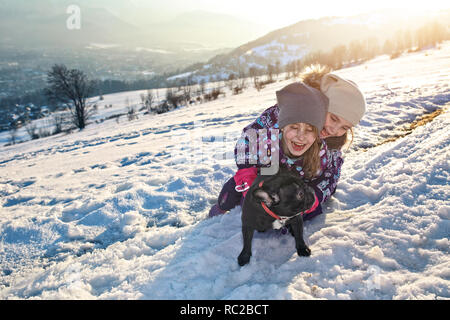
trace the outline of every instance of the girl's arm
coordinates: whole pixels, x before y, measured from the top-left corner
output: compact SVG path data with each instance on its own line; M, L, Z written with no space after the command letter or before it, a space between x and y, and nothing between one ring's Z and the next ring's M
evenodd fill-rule
M258 173L258 168L264 166L257 158L257 163L251 158L257 155L259 151L258 148L258 139L262 137L257 134L257 130L265 129L278 128L278 108L276 105L267 109L253 122L244 128L242 133L236 144L234 151L235 159L238 169L238 170L234 177L235 182L238 189L243 191L245 196L247 190L252 184ZM250 144L249 137L254 137L256 141L251 142ZM267 154L267 148L263 152L271 159L270 155ZM269 149L271 149L271 143L266 143ZM270 142L270 132L267 137Z
M261 167L266 165L261 164L259 160L255 163L251 157L255 157L260 152L267 152L267 150L257 150L258 146L258 141L249 142L249 137L255 136L259 140L259 135L256 135L258 130L265 129L278 129L278 119L279 109L276 105L267 109L252 123L244 128L242 133L236 144L234 151L235 159L238 169L241 169L253 167ZM270 139L270 132L267 132L268 139Z

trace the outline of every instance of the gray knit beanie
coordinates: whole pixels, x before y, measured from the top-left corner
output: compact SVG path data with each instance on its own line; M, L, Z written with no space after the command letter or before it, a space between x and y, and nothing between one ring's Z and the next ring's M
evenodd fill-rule
M276 93L279 110L278 124L280 129L284 128L287 125L297 123L307 123L316 127L320 132L323 128L328 110L329 101L327 97L320 91L305 84L300 82L290 84Z

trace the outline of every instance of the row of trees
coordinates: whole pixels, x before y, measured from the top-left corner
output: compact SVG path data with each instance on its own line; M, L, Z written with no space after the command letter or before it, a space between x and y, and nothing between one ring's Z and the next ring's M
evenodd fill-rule
M432 22L421 27L413 32L409 30L398 30L394 36L387 40L381 45L377 38L373 37L363 40L354 40L347 45L340 45L333 48L328 52L317 51L308 54L304 57L287 64L285 69L289 77L295 77L306 66L316 63L328 66L335 70L339 69L347 65L359 63L369 60L381 54L386 54L391 56L392 58L397 57L406 51L413 51L422 49L431 46L435 46L445 40L450 39L450 34L444 26L436 22ZM267 67L269 74L269 69L274 67Z

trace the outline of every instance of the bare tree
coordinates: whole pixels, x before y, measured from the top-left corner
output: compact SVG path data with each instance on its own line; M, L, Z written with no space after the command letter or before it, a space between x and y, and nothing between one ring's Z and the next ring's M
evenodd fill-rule
M54 114L52 120L54 126L54 130L53 134L57 134L62 132L63 131L63 127L65 123L65 118L67 117L63 114L59 113L58 114Z
M37 127L36 123L32 122L33 121L28 121L25 127L26 130L32 140L40 138L37 132Z
M155 97L151 91L149 90L147 90L147 94L142 94L140 95L143 106L147 111L149 113L153 111L153 104L155 101Z
M274 67L274 72L277 79L278 79L278 77L281 72L281 64L279 60L277 60Z
M391 54L394 50L395 47L393 43L390 39L386 39L383 46L382 51L385 54Z
M331 57L331 63L334 69L340 69L347 58L347 47L344 45L338 45L333 48L331 52L330 59Z
M233 90L236 85L236 77L234 73L230 73L228 77L227 85L230 91L234 91Z
M166 101L170 104L171 104L173 108L177 108L182 100L183 100L183 96L180 95L176 93L171 89L173 88L168 88L166 92ZM165 104L164 107L158 109L161 111L167 112L169 110L165 111L167 108L167 107Z
M357 62L364 56L363 53L363 47L360 41L358 40L353 40L349 45L348 49L348 53L350 57L350 60Z
M191 92L192 78L190 75L186 80L185 78L184 84L182 87L182 95L181 99L185 101L186 105L188 104L191 98Z
M275 67L271 64L268 64L267 68L267 72L268 78L272 83L273 80L273 76Z
M200 95L203 95L205 92L206 85L205 84L205 79L201 79L199 83L199 91Z
M93 110L87 102L87 99L94 90L94 83L92 80L88 80L87 76L82 71L75 69L69 69L64 65L57 65L56 63L48 73L46 93L50 100L57 102L61 102L68 103L72 118L73 123L81 130L85 128L88 119L93 114Z
M135 106L133 104L132 106L128 97L125 100L125 104L127 108L127 113L128 121L132 121L133 120L138 119L138 118Z
M285 69L286 74L287 72L287 78L294 78L298 73L297 68L297 64L295 60L286 64Z
M12 145L16 144L17 133L18 129L19 128L17 123L15 122L11 122L9 126L10 142L11 146Z

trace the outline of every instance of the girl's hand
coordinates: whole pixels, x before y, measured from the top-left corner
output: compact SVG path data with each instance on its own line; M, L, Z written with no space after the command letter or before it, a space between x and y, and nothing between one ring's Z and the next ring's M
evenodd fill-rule
M236 186L235 190L239 192L243 192L243 194L244 198L248 190L257 176L257 168L255 167L249 167L251 168L246 168L238 170L235 175L234 178L236 185Z

